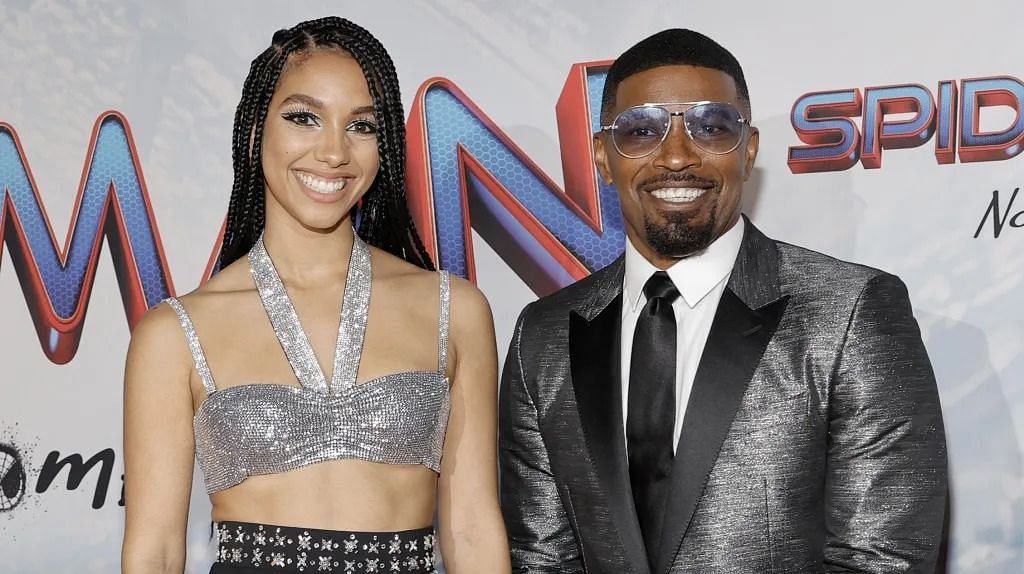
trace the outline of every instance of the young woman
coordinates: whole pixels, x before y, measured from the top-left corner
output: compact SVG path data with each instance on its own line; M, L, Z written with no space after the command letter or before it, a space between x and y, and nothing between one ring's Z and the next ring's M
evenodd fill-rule
M182 573L193 460L198 457L210 498L218 550L212 573L279 572L432 572L437 544L449 574L510 571L507 543L496 499L496 355L490 310L482 295L470 283L435 272L410 219L404 193L404 119L394 66L380 43L364 29L340 18L323 18L277 32L270 47L253 61L235 117L233 144L234 180L218 274L198 290L153 308L135 328L127 359L125 393L126 521L122 560L124 573ZM437 543L432 526L435 509L440 523Z

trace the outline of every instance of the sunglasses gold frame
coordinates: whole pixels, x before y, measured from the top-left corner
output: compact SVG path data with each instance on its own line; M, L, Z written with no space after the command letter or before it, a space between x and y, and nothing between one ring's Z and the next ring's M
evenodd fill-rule
M648 152L638 155L626 155L620 148L612 131L622 115L633 109L657 107L663 109L669 116L670 124L672 117L682 117L692 108L703 105L714 104L729 106L739 111L733 103L706 100L691 102L672 102L646 103L629 107L617 114L610 125L600 125L601 132L609 132L613 145L618 153L622 156L629 159L637 159L648 156L658 150L664 142L671 130L671 125L663 134L660 141ZM692 142L703 151L715 155L725 155L733 152L741 145L750 126L749 120L740 113L738 121L742 125L742 130L736 144L728 150L718 152L706 149L693 136L685 121L682 122L684 130ZM666 106L687 106L683 111L670 111Z

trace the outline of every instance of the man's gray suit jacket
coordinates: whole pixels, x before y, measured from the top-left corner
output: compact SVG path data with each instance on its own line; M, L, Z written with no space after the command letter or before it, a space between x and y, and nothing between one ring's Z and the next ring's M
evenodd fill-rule
M579 282L528 305L520 315L504 367L499 406L501 498L516 572L601 574L871 572L932 572L940 543L947 485L944 432L934 376L903 284L896 276L766 238L748 220L741 248L718 307L689 398L674 462L663 530L654 565L649 565L633 505L623 429L619 359L623 258Z

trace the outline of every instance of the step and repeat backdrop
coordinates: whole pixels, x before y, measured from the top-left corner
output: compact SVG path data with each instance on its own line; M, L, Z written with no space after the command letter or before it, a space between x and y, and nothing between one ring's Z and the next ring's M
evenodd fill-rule
M936 371L945 416L951 472L951 500L944 570L960 574L1024 572L1024 191L1024 56L1018 40L1024 7L1018 0L936 1L787 2L460 0L277 2L183 0L179 2L2 0L0 9L0 570L7 572L117 572L123 524L122 367L132 326L150 305L200 285L218 240L231 185L230 141L233 114L250 61L267 46L274 30L330 13L350 18L377 34L397 62L409 124L409 195L418 225L443 267L475 280L491 300L502 358L521 306L612 261L625 240L614 191L595 179L589 144L608 61L641 38L668 26L702 30L732 50L745 68L762 147L744 199L745 211L768 235L896 273L906 282ZM188 572L206 572L211 561L209 507L197 473L191 511Z

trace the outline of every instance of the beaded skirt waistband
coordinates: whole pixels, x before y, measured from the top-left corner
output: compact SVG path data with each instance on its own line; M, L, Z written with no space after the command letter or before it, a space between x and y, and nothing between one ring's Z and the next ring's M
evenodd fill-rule
M211 573L240 574L251 572L267 573L326 572L345 574L374 574L414 572L418 574L436 572L434 565L434 532L432 527L396 532L352 532L310 529L239 522L222 522L213 524L217 543L217 557Z

